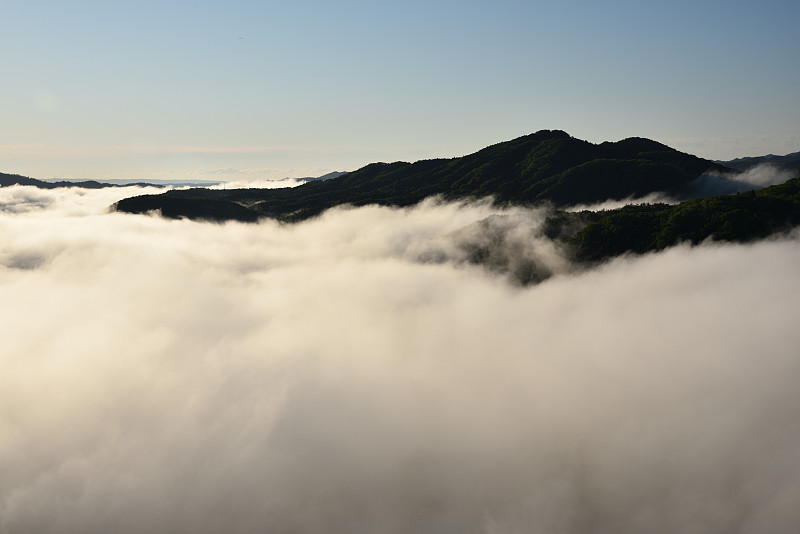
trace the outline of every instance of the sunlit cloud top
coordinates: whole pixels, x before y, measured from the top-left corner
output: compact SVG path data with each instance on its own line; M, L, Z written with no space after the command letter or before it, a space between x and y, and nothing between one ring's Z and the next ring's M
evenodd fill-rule
M108 205L127 191L16 187L0 188L0 340L0 531L64 534L166 532L440 533L595 532L671 534L690 531L794 534L800 521L797 498L800 397L800 331L796 326L800 247L797 234L748 245L683 245L658 254L621 258L592 270L575 269L535 231L545 218L543 210L500 209L488 203L446 204L431 200L411 208L337 208L304 223L214 224L108 212ZM465 262L463 244L484 237L512 256L537 257L556 274L535 287L515 286L505 274ZM509 239L496 239L500 227Z

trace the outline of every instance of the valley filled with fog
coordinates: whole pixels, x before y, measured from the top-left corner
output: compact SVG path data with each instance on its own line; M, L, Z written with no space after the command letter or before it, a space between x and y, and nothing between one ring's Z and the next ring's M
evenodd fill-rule
M561 247L540 234L545 210L495 208L489 202L454 204L428 200L413 208L336 208L303 223L213 224L110 212L109 206L131 192L115 190L40 189L16 186L0 189L0 533L174 532L579 533L795 533L800 521L800 425L800 331L796 322L800 289L800 237L795 234L747 245L678 246L657 254L623 257L588 271L572 265ZM525 288L514 282L517 267L539 269L550 278ZM489 250L492 260L478 266L469 259L476 246Z

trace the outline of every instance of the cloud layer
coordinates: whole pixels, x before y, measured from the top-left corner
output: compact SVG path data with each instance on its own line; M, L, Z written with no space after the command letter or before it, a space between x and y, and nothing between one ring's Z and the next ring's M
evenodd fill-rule
M518 210L499 212L487 205L424 204L408 211L383 208L338 209L300 225L215 225L106 213L116 191L45 191L11 187L0 191L0 338L0 532L402 532L795 533L798 527L800 419L800 335L795 322L800 283L800 249L796 238L744 246L680 247L642 258L624 258L590 272L574 272L553 245L536 236L543 213ZM504 273L518 264L561 274L531 288L517 288ZM486 270L469 262L476 245L490 243L500 268Z
M691 184L691 195L697 197L704 197L718 195L724 195L758 189L782 183L794 177L794 173L786 169L782 169L769 164L761 164L752 167L743 172L734 174L716 173L708 173L694 180Z

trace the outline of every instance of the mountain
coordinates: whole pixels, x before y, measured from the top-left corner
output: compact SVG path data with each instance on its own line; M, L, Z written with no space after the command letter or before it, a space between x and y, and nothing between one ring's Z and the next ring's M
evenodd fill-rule
M343 204L358 205L377 204L395 206L412 206L430 195L441 195L446 201L492 196L498 204L536 204L546 202L558 207L642 196L655 192L664 192L678 198L690 198L692 182L709 171L734 172L729 168L676 150L655 141L639 138L596 144L574 138L560 130L543 130L532 134L491 146L460 158L423 160L415 162L374 163L352 172L327 180L310 182L293 188L216 190L198 189L171 191L158 195L145 195L122 200L115 206L118 211L138 213L160 210L163 216L213 220L249 220L265 217L292 222L316 216L326 209ZM228 209L223 211L221 202L229 203ZM207 200L216 200L212 207Z
M234 220L251 222L266 217L291 222L311 218L328 208L342 204L410 206L434 194L451 201L492 196L498 204L532 205L545 203L556 208L546 222L542 232L557 243L578 264L594 264L625 253L647 253L685 242L696 244L710 238L723 241L748 242L800 226L800 177L759 190L736 179L736 170L680 152L652 140L637 138L594 144L573 138L561 131L543 131L493 146L460 158L372 164L341 176L286 189L174 190L158 195L145 195L121 200L116 207L120 212L143 213L159 209L162 216L220 221ZM568 206L641 196L660 191L683 201L677 204L631 204L619 209L575 212L560 209ZM710 195L709 180L727 181L740 191L736 193L698 198L704 192ZM521 283L533 283L549 275L527 267L515 275ZM472 255L475 262L485 263L492 255L478 243Z
M738 170L743 171L760 164L767 164L786 169L793 170L800 169L800 151L782 156L778 156L771 154L763 156L753 157L745 157L727 161L719 161L718 163L727 167Z
M145 182L128 179L110 179L104 182L99 182L91 180L65 180L51 179L41 180L14 174L0 173L0 187L5 187L13 185L23 185L49 189L65 187L72 187L96 189L111 187L137 186L163 188L170 186L177 187L205 188L220 185L226 182L206 180L152 180ZM316 181L322 181L345 175L347 172L334 171L318 177L286 178L285 180L294 182L299 181L305 182Z
M13 174L0 173L0 187L4 187L14 185L25 185L41 187L44 185L47 188L47 184L43 181L19 175Z
M349 173L346 172L338 171L334 171L317 177L309 177L299 178L296 180L305 182L314 181L322 181L331 179L339 177Z
M784 183L759 190L685 201L676 205L658 204L629 205L615 210L576 213L558 212L547 221L546 232L551 238L558 238L570 247L572 258L580 263L594 263L627 253L639 254L661 250L682 242L697 244L709 238L719 241L736 242L749 242L792 229L800 224L800 178L793 178Z
M14 174L0 173L0 187L6 187L14 185L32 186L45 189L51 189L67 187L74 187L88 189L98 189L110 187L117 187L143 185L157 187L164 187L159 185L155 185L138 182L134 183L117 184L97 182L93 180L79 181L68 181L64 180L58 181L45 181Z

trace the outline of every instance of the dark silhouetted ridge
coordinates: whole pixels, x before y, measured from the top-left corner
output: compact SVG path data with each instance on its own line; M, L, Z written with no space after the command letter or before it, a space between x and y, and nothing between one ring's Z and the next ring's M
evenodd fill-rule
M97 189L112 187L145 186L163 188L163 185L158 185L141 182L121 184L115 184L100 182L94 180L76 181L69 181L65 180L55 181L45 181L15 174L0 173L0 187L7 187L15 185L30 186L45 189L68 188Z
M249 211L230 209L234 220L251 220L254 216L267 217L285 221L298 221L315 216L332 207L345 204L357 206L371 204L407 207L436 194L448 200L493 197L498 204L534 205L544 202L563 206L640 196L659 191L679 197L684 195L690 182L709 170L731 171L721 165L686 154L651 140L639 138L596 144L574 138L561 130L544 130L490 146L460 158L424 160L415 162L374 163L342 176L323 181L310 182L294 188L272 189L207 190L197 189L173 191L144 198L121 200L116 207L119 211L139 213L160 209L167 216L217 220L215 214L205 213L202 198L237 204Z
M731 168L744 171L757 165L766 164L781 168L792 170L796 170L800 169L800 152L793 153L780 156L772 154L763 156L753 157L745 157L719 163Z

